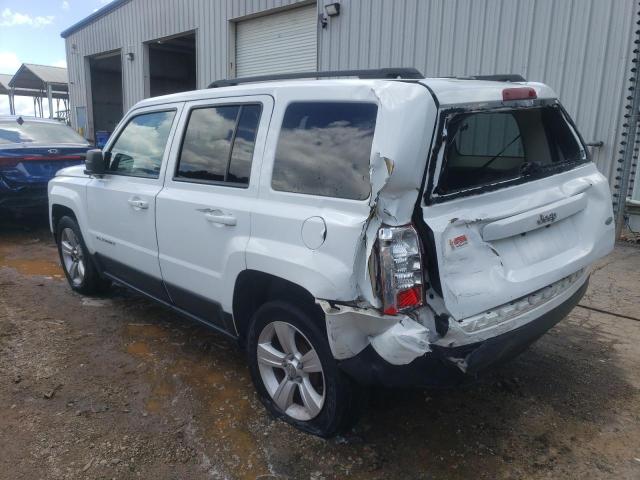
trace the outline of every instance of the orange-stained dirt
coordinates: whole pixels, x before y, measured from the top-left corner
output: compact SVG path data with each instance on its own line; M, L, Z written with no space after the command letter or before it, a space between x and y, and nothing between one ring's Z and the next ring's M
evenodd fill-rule
M72 292L63 280L56 249L44 222L0 221L0 471L0 479L64 478L137 479L141 478L238 479L521 479L640 479L640 248L621 244L594 272L589 292L578 309L514 361L469 388L441 391L371 391L368 406L355 430L329 441L308 436L269 416L256 398L246 365L245 354L231 341L119 287L91 302Z

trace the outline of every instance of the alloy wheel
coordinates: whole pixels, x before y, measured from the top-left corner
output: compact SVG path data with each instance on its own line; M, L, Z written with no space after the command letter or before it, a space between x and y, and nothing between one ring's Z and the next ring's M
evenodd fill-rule
M325 382L323 368L317 352L301 331L291 324L280 321L275 321L266 325L260 334L257 346L257 360L262 381L267 391L279 409L287 415L297 420L306 421L313 419L321 412L325 399Z
M64 228L61 233L61 237L60 243L64 267L70 278L73 285L76 286L80 286L83 282L85 274L84 254L79 240L74 231L70 228Z

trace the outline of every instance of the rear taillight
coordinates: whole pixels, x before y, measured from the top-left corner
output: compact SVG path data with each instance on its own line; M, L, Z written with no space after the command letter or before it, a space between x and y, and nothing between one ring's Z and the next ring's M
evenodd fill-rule
M73 154L69 155L30 155L22 156L0 157L0 167L11 168L15 168L20 162L39 161L80 161L84 159L84 155Z
M79 155L49 155L45 156L43 155L41 156L27 156L23 157L23 160L28 161L72 161L81 160L86 157Z
M17 166L23 159L22 157L0 157L0 168L4 167L5 168L13 168Z
M381 280L381 294L383 302L383 309L385 314L393 315L422 305L424 296L423 287L422 260L418 234L412 225L398 227L381 227L378 233L378 242L379 264Z

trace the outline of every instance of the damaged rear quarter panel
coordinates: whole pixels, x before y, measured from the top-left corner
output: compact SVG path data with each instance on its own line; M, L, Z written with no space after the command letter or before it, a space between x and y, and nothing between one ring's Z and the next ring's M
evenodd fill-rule
M372 305L380 307L380 303L372 289L375 279L369 279L368 261L371 255L379 227L383 224L397 226L409 224L417 201L427 161L428 153L437 116L437 107L427 88L419 84L396 82L384 82L372 90L379 102L379 110L375 136L373 141L370 170L371 194L369 201L370 215L363 233L362 251L355 266L358 277L359 295Z

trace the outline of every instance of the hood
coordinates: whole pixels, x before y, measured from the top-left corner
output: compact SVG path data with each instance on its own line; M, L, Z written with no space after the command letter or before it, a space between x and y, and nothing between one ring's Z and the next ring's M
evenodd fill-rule
M76 165L68 167L58 170L55 176L58 177L62 176L71 177L75 177L86 178L89 176L84 173L85 169L85 164L79 164L81 165Z

